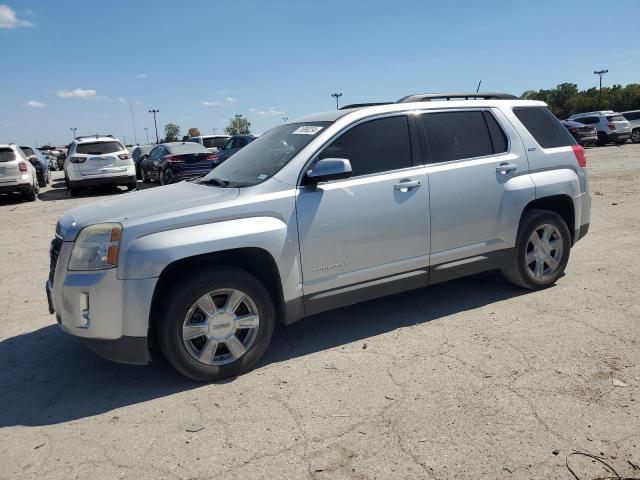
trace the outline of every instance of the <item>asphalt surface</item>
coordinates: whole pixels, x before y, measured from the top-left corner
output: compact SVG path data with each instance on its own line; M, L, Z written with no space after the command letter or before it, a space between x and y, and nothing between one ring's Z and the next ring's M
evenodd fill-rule
M554 287L536 293L523 290L506 283L498 273L489 273L322 314L276 330L270 350L258 367L248 374L216 384L195 384L179 376L162 360L149 367L119 366L101 359L59 329L47 309L43 286L48 272L48 247L58 217L67 209L105 195L126 194L104 189L88 197L70 198L57 171L52 186L42 191L37 202L26 203L0 196L0 479L44 479L97 478L166 479L261 478L365 479L448 478L572 479L567 463L580 479L614 477L601 462L573 451L599 456L621 476L640 478L640 261L640 144L588 149L593 207L590 234L573 248L566 274Z

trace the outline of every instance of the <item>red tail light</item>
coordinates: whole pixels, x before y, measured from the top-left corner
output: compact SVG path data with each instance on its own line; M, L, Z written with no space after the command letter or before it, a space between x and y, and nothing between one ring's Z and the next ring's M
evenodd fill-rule
M217 161L218 159L218 158L217 154L211 154L207 156L206 159L212 161Z
M122 160L124 160L132 158L131 154L129 153L122 153L124 154L119 154L118 157Z
M578 129L574 127L572 128L571 128L568 130L572 133L576 133L576 134L578 133Z
M608 126L609 129L612 130L616 130L616 128L615 124L611 123L609 123Z
M572 149L576 157L578 163L580 167L585 168L587 167L586 155L585 151L583 147L579 145L574 145L573 144Z
M174 163L183 163L185 160L181 156L177 155L167 155L163 157L167 162Z
M19 171L25 173L23 172L27 172L28 168L26 162L23 161L19 163L18 168L19 166Z

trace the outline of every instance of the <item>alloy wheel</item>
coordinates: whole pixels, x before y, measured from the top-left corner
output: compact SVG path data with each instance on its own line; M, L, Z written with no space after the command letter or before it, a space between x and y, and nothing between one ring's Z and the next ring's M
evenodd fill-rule
M528 239L525 254L525 260L529 273L536 278L543 279L551 276L557 271L561 264L563 253L563 241L561 233L554 225L548 224L542 224L534 230Z
M632 142L636 143L640 143L640 129L637 129L632 132L631 138Z
M182 341L189 355L202 364L217 366L227 364L239 359L250 349L256 339L260 323L259 315L255 302L245 293L236 289L217 289L202 296L191 306L184 318L182 329Z

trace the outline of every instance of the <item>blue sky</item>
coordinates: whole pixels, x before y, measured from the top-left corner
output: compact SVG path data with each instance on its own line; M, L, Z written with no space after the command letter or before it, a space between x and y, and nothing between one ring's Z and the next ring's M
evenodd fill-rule
M167 1L163 0L61 1L0 0L0 143L10 141L25 143L67 142L71 139L70 127L78 127L77 134L111 133L132 143L134 139L130 108L134 111L138 143L145 141L144 127L154 130L150 108L159 108L159 130L168 122L178 123L182 134L193 125L205 133L221 131L234 113L249 117L254 132L261 133L287 118L335 108L332 92L343 92L341 103L394 100L409 93L472 90L482 78L482 90L519 94L528 89L550 88L567 80L585 88L596 85L595 68L609 68L604 84L640 82L640 47L633 43L640 16L640 0L619 0L611 4L600 1L346 1Z

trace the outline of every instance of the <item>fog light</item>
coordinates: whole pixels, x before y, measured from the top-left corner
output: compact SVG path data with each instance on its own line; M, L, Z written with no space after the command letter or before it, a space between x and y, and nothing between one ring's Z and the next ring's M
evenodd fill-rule
M81 293L80 306L81 304L81 324L79 328L87 329L90 325L90 314L89 293Z

